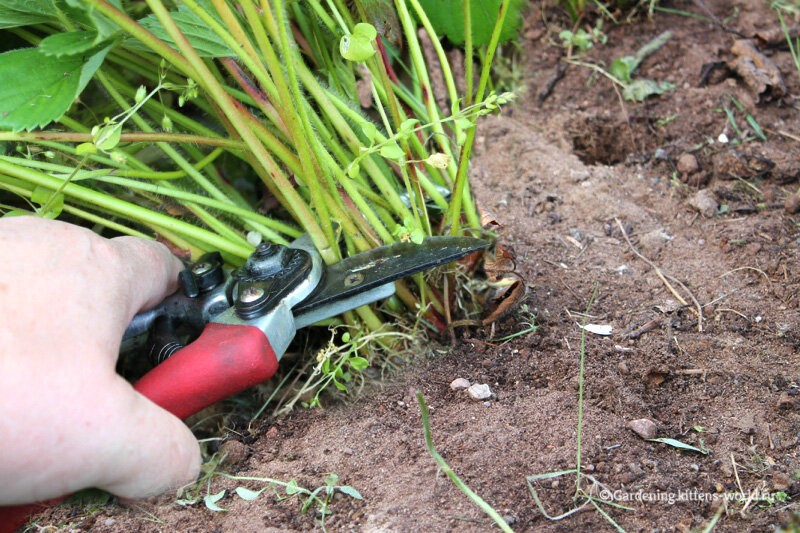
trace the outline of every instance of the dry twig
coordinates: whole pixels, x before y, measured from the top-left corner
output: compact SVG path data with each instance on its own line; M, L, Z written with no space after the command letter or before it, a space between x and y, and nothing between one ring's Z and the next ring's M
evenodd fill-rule
M672 279L675 283L679 284L683 290L685 290L696 307L696 309L690 309L698 318L698 331L703 333L703 316L702 307L692 293L682 282L671 276L665 275L661 269L637 250L631 241L624 227L619 219L614 218L623 236L633 253L651 267L667 288L683 306L689 306L688 302L677 292L668 279Z

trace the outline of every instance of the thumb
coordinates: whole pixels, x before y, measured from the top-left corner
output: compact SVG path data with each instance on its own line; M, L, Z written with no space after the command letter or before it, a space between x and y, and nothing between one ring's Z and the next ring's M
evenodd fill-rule
M112 410L108 415L109 424L103 433L107 441L104 446L99 446L102 457L98 463L105 464L95 486L122 497L137 498L152 496L194 481L198 477L201 461L199 445L189 428L179 419L134 390L130 384L121 378L115 385L120 389L111 403Z

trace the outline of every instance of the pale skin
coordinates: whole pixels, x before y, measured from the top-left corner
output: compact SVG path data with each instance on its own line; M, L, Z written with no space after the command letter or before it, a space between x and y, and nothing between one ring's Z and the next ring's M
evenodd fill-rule
M200 453L196 439L182 421L145 398L114 371L121 339L127 325L137 312L151 307L176 290L181 263L161 244L131 237L104 239L86 228L30 217L13 217L0 220L0 442L3 448L0 463L0 505L28 503L65 495L84 488L96 487L125 498L149 497L194 480L199 473Z

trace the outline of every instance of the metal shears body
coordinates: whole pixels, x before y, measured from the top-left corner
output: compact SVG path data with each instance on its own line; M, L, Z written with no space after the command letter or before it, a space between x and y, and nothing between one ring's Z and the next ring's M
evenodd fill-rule
M180 274L181 289L158 306L135 317L126 332L122 345L148 334L147 348L151 359L157 366L134 385L137 390L178 417L185 418L218 401L269 379L277 371L278 362L299 329L319 321L390 296L394 293L394 281L418 272L454 261L489 245L486 241L468 237L430 237L420 244L397 243L352 256L334 265L326 266L308 238L299 239L288 246L260 244L242 267L232 271L225 270L219 253L206 254Z

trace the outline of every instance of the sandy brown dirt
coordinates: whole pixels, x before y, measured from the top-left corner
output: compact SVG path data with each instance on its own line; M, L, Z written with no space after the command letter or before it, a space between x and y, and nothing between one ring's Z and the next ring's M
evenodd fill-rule
M741 78L720 67L702 84L703 64L731 61L733 41L777 26L767 1L661 2L663 6L714 16L721 23L665 13L629 25L607 26L608 44L591 49L582 59L605 62L631 52L667 28L676 35L640 67L637 76L675 83L674 90L639 104L621 103L611 83L587 69L571 65L547 99L539 97L565 51L551 43L564 19L551 9L534 8L525 27L523 76L527 90L514 108L482 125L472 177L478 198L503 226L500 239L516 254L517 269L530 286L526 302L540 330L503 344L489 340L525 328L519 311L497 322L494 330L465 331L458 345L425 359L383 388L368 393L353 405L298 412L286 420L266 422L241 448L238 459L219 469L236 475L298 480L301 485L315 488L330 471L360 491L365 501L337 496L325 525L332 531L484 531L491 522L439 471L425 448L415 392L421 390L430 406L434 443L455 471L519 531L611 530L611 525L591 507L556 523L541 516L526 485L526 476L574 468L576 459L577 385L581 314L597 288L589 322L614 326L612 336L587 335L582 468L620 498L632 493L684 501L623 501L631 510L602 507L627 531L697 531L710 522L721 504L710 496L754 491L787 497L789 501L730 501L721 516L716 531L769 531L796 521L800 473L800 355L798 219L783 203L798 187L797 142L777 132L800 135L798 76L787 50L756 43L779 67L786 84L786 96L762 103ZM61 509L40 518L40 525L72 523L75 529L97 531L234 531L311 530L319 527L318 516L300 513L299 504L266 494L252 503L230 495L218 502L227 513L178 506L170 496L145 504L105 506L95 511ZM740 142L723 109L732 94L767 134L768 140ZM539 491L551 515L566 511L573 505L574 476L539 484ZM627 425L640 417L654 421L658 434L709 450L705 455L641 439ZM489 385L496 396L485 405L449 388L457 376ZM243 485L256 489L264 485L215 479L211 492ZM753 135L744 113L733 108L740 129ZM687 305L678 305L659 274L669 281Z

